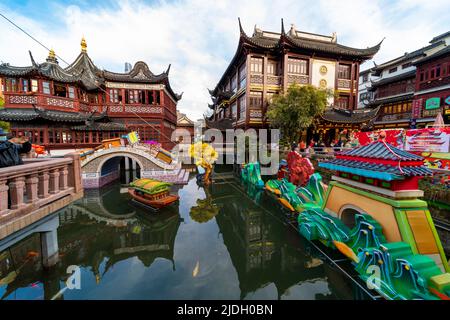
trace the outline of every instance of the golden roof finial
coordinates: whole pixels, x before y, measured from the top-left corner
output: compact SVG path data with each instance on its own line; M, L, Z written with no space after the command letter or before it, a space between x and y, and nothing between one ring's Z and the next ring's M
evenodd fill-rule
M86 41L83 35L81 42L81 51L83 52L87 52L87 46Z
M50 49L48 57L50 59L55 59L56 57L56 55L54 49Z

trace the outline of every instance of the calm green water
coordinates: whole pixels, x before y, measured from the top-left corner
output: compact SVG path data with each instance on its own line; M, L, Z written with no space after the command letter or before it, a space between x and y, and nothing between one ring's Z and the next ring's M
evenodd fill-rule
M40 261L39 235L34 235L0 254L0 298L5 299L50 299L65 287L68 275L65 271L69 265L78 265L81 271L81 289L66 290L57 298L64 299L338 299L354 299L360 295L342 274L331 267L288 225L278 204L265 193L248 192L234 179L221 180L206 190L197 186L194 176L188 184L179 189L180 203L156 213L132 204L128 195L122 191L119 183L99 190L86 192L84 198L59 212L60 224L58 235L60 254L60 262L50 270L43 270Z

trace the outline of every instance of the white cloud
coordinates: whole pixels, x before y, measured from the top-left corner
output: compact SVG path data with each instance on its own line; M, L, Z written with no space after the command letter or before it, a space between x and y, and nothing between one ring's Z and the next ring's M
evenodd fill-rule
M65 60L71 63L78 53L81 36L85 35L88 45L88 52L98 66L114 71L123 71L124 62L146 61L153 73L161 73L172 63L170 78L173 89L178 92L185 91L178 108L194 119L201 117L210 100L206 87L213 88L227 66L236 49L239 34L237 20L239 15L246 31L251 34L255 24L266 30L280 31L280 19L284 17L286 28L292 22L301 30L326 34L337 31L338 41L344 44L357 47L367 47L375 44L386 36L382 48L375 58L378 63L426 45L435 35L447 31L450 8L450 3L444 0L426 1L417 0L381 1L370 0L268 1L212 1L208 0L143 2L130 0L126 1L110 1L111 6L104 5L92 7L60 4L50 5L48 14L32 15L28 12L19 12L0 4L0 10L47 45L53 48ZM0 60L17 65L29 64L27 49L32 49L36 60L43 61L47 55L46 51L2 19L1 23L0 43L4 44L0 53ZM368 62L365 67L372 65Z

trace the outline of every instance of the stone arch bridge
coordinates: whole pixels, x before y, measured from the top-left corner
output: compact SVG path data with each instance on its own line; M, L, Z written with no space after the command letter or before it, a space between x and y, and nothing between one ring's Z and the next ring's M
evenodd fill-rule
M81 162L83 184L84 188L98 188L103 186L114 180L119 179L120 161L123 156L126 160L130 159L139 166L141 177L152 178L177 184L183 184L187 183L189 173L185 170L181 168L181 162L174 160L170 164L158 158L146 147L132 146L118 146L98 150L84 157Z

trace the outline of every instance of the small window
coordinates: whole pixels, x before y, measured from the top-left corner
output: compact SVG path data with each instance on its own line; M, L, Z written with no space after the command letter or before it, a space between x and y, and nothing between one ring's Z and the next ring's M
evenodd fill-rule
M393 73L397 71L399 69L396 67L389 69L389 73Z
M261 108L263 99L262 100L263 93L258 91L251 91L250 94L249 102L250 108Z
M246 96L244 95L239 98L239 108L240 114L239 119L241 119L241 120L246 118Z
M437 78L440 77L441 73L441 67L439 64L436 68L436 76Z
M251 60L251 73L260 74L262 74L263 70L263 58L256 57L252 57Z
M351 73L351 67L350 65L340 64L338 68L338 78L341 79L350 79Z
M69 87L68 90L68 97L74 99L75 97L75 91L74 87Z
M411 66L412 64L413 63L410 62L406 63L402 65L402 69L405 69Z
M24 92L28 92L29 90L29 81L26 79L22 79L22 91Z
M61 84L54 84L54 95L57 96L62 97L66 97L66 86Z
M38 92L38 80L34 79L32 79L31 82L31 91L34 92Z
M46 81L44 81L42 82L43 88L43 93L46 94L51 94L50 87L50 83Z
M277 61L269 60L268 62L267 69L267 73L270 75L278 75L278 65Z

